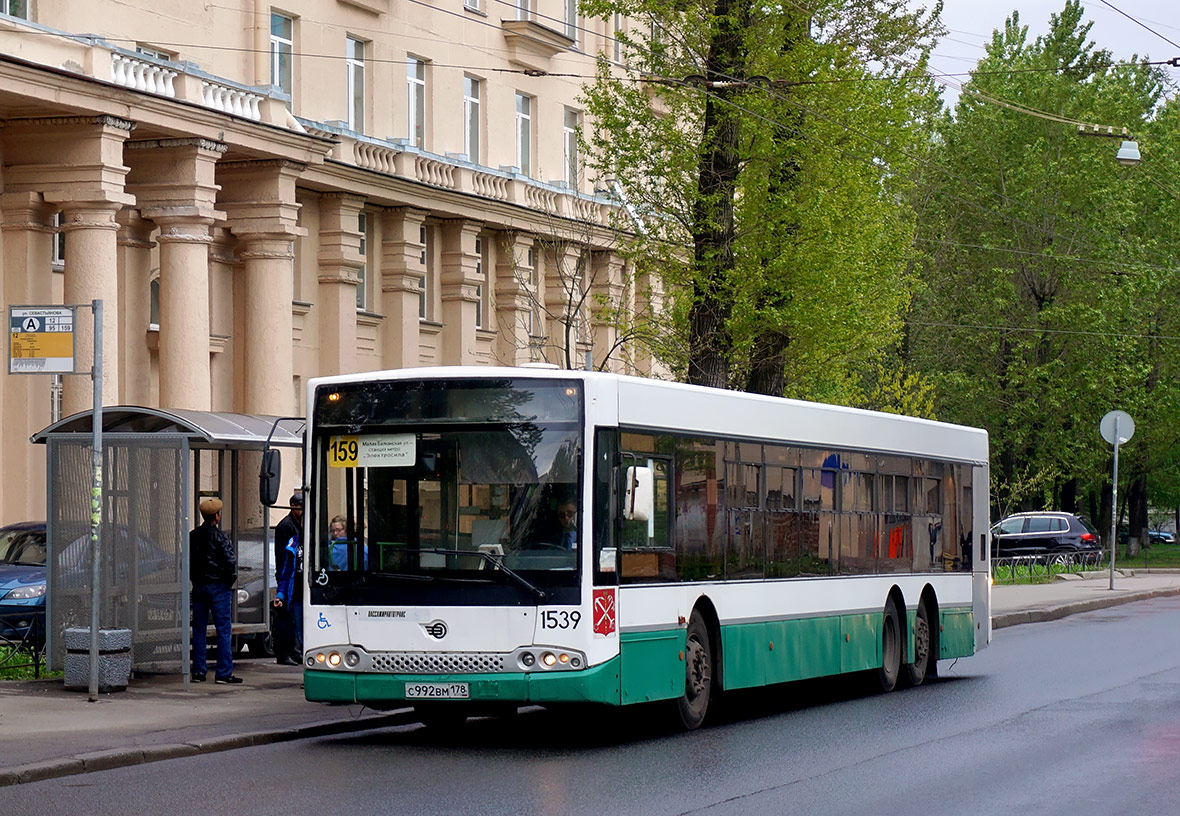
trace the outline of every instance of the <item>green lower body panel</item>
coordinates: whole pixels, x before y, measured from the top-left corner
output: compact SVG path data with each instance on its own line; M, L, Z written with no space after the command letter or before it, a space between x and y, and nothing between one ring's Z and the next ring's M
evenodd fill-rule
M686 633L685 629L678 629L624 634L620 638L621 700L623 704L639 703L677 698L684 693L685 681L685 667L683 655Z
M862 670L880 665L880 614L851 615L750 623L722 627L723 684L726 689L747 688Z
M940 610L939 621L940 628L939 637L939 659L947 659L968 656L974 654L974 616L971 608L953 608Z
M304 670L305 697L308 701L335 703L359 703L379 708L412 704L405 696L406 683L467 683L471 702L512 702L520 704L536 703L575 702L618 704L620 700L620 660L616 658L601 665L582 671L538 673L404 675L314 670Z

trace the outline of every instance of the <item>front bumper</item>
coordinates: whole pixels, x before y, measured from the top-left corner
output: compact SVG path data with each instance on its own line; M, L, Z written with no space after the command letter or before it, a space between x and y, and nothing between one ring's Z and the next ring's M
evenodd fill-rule
M405 696L406 684L467 682L470 696L468 700L457 702L534 704L577 702L620 705L619 658L604 663L581 671L546 672L515 672L468 674L392 674L306 669L304 674L305 696L308 701L347 704L358 703L381 709L413 704Z

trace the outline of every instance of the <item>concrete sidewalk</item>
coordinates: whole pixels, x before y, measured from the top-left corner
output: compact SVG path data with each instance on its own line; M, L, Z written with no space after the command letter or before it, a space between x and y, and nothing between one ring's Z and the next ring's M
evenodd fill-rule
M415 721L409 708L384 714L356 706L329 706L307 702L303 696L301 667L283 667L266 660L237 661L234 671L246 681L239 687L196 682L185 692L178 676L151 676L135 679L126 691L101 695L99 702L89 703L87 693L65 690L60 679L0 683L0 787L177 757L321 735L359 731ZM1180 595L1180 572L1116 574L1114 591L1110 590L1107 573L1038 585L998 585L993 587L993 628L1051 620L1079 612L1166 595Z

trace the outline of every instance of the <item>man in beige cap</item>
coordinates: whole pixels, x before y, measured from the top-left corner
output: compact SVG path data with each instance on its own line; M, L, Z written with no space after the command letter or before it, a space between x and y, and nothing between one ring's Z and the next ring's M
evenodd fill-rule
M201 500L199 510L204 520L189 536L192 622L192 680L199 682L205 681L207 672L206 651L207 623L211 613L216 631L218 652L215 681L220 684L238 684L243 681L233 674L231 615L232 605L232 587L237 578L236 555L231 540L219 529L223 502L215 496Z

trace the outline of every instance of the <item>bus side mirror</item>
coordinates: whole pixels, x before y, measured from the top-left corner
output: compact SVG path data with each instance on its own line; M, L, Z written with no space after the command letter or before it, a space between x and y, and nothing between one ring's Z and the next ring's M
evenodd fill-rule
M259 480L259 490L260 502L267 507L273 506L277 503L280 484L281 470L281 462L280 451L276 449L268 449L263 451Z
M649 467L630 466L625 470L626 482L624 496L623 519L630 521L646 521L652 516L654 500L653 495L653 470Z

